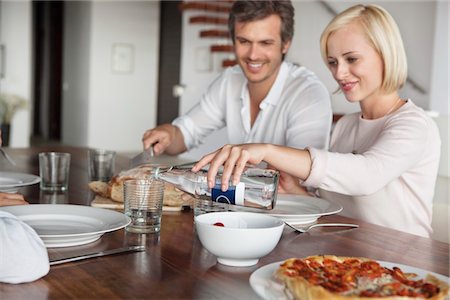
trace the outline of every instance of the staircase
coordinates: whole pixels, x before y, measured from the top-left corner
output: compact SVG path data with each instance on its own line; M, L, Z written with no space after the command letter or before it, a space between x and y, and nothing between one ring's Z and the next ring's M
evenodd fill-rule
M211 28L199 30L199 38L209 39L211 41L209 49L211 55L218 53L224 53L228 54L228 57L222 60L222 67L227 67L234 66L236 62L234 54L232 41L229 39L230 35L228 29L228 17L231 6L234 1L227 1L225 0L221 1L184 1L178 6L181 11L191 10L199 13L189 18L189 24L207 24Z

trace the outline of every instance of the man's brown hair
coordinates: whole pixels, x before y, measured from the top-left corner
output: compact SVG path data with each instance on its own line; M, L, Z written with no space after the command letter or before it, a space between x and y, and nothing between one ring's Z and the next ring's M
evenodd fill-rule
M235 22L248 22L262 19L274 14L279 16L281 19L281 39L283 44L291 40L292 40L294 32L294 9L290 0L283 0L279 1L235 1L231 9L228 22L229 32L234 44L235 34Z

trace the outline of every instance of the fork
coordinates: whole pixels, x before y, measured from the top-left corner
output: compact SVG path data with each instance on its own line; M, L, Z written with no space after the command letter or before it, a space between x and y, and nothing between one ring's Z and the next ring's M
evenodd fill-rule
M305 233L314 228L319 227L344 227L357 228L360 226L356 224L346 223L317 223L306 226L300 227L295 226L286 222L284 223L296 231L301 233Z
M1 148L0 147L0 151L3 156L6 160L8 160L9 163L15 166L17 165L15 161Z

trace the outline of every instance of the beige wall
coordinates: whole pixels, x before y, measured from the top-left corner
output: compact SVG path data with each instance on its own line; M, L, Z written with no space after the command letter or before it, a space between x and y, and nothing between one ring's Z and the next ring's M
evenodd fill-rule
M156 109L159 39L159 3L152 1L68 1L66 5L66 27L64 76L63 117L63 142L72 145L80 145L95 148L105 148L120 151L139 151L142 147L141 138L144 131L156 125Z
M31 58L31 5L30 1L0 1L0 44L3 44L5 48L5 77L0 79L0 92L15 94L22 97L28 101L28 108L17 112L12 120L10 138L10 147L28 147L31 129L31 119L33 108L32 106L33 102L31 90L32 69ZM17 20L20 20L20 26L18 26Z

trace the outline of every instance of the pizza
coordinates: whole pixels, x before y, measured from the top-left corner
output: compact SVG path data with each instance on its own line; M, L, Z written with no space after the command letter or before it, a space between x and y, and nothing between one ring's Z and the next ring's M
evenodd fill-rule
M340 257L329 255L321 255L302 258L292 258L283 262L274 274L276 280L284 284L295 299L335 299L339 300L350 299L433 299L444 299L449 293L449 285L429 273L425 279L419 279L416 274L404 273L399 267L387 268L382 266L377 262L368 258L352 257Z

